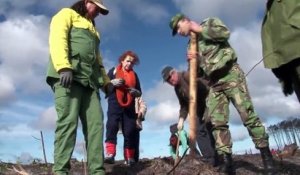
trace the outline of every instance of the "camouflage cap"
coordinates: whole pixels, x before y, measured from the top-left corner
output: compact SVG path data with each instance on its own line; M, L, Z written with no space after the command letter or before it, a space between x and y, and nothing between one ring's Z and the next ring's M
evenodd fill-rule
M180 20L186 17L182 14L180 13L179 13L177 14L171 18L171 20L169 24L169 25L172 30L172 34L173 36L177 34L177 25Z
M168 81L168 80L170 77L170 73L174 68L170 66L167 66L163 68L161 72L162 77L164 82Z

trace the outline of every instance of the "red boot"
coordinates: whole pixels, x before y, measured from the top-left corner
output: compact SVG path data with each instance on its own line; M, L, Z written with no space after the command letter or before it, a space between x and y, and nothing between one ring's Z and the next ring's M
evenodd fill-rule
M106 163L113 164L115 163L115 158L114 158L116 154L116 144L108 142L105 143L106 150L106 154L104 162Z
M135 151L136 150L132 149L125 148L124 151L124 157L127 165L131 166L135 164L134 155L135 155Z

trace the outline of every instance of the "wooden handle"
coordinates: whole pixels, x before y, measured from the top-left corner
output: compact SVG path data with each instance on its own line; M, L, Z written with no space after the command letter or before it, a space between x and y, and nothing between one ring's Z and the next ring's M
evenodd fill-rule
M189 141L190 151L191 155L194 155L196 146L195 147L196 140L197 120L197 59L190 59L189 64L189 125L190 129L189 130L189 135L190 143ZM198 51L198 45L197 34L193 32L191 32L190 41L190 51L197 53Z

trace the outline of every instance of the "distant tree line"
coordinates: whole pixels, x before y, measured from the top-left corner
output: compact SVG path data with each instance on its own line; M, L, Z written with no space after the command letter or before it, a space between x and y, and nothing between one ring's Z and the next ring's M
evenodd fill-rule
M290 119L282 121L276 124L272 125L271 125L268 127L267 128L268 131L270 136L273 136L278 148L279 149L283 148L285 145L289 145L293 143L297 144L297 142L300 143L300 139L299 135L300 131L300 119L298 118L290 118Z

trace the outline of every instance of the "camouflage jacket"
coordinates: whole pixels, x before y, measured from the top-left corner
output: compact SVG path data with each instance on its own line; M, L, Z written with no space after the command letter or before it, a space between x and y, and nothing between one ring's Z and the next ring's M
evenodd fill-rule
M299 23L300 15L300 0L268 0L267 4L265 16L262 25L262 39L263 53L264 63L265 67L270 69L277 68L292 61L297 58L300 58L300 51L299 47L300 37L300 21Z
M199 58L199 68L203 70L205 75L210 78L213 78L217 74L223 74L225 66L226 67L230 61L230 63L236 63L237 59L235 52L228 42L229 37L230 33L227 27L220 19L216 18L206 18L201 24L202 28L202 32L198 34L198 50L200 55Z

